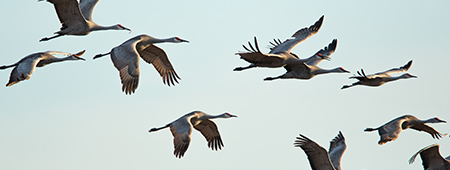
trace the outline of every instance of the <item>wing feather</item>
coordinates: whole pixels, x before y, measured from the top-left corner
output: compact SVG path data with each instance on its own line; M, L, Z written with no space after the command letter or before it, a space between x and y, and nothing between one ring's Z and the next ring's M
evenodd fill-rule
M65 29L65 28L78 25L84 25L82 26L88 27L88 25L83 15L82 14L77 0L49 0L47 1L53 4L61 24L62 24L61 30Z
M169 60L167 55L164 50L154 45L149 45L149 46L143 49L138 51L139 54L142 59L148 63L153 65L163 79L163 83L169 85L167 86L175 85L176 82L177 84L180 79L180 78L175 71Z
M202 120L200 123L193 127L197 130L200 131L203 136L205 137L208 142L208 147L212 149L213 150L219 150L224 146L219 132L217 126L213 121L209 120Z
M139 56L136 52L136 43L139 41L131 39L131 40L125 42L121 45L112 49L111 54L111 59L114 65L117 69L119 71L119 75L121 79L122 87L122 91L128 95L135 92L138 86L140 73L139 68Z
M332 164L327 151L326 150L326 149L319 145L315 142L305 136L301 134L300 133L300 137L297 137L297 139L294 144L295 147L300 147L306 154L310 163L312 170L335 170L335 169Z

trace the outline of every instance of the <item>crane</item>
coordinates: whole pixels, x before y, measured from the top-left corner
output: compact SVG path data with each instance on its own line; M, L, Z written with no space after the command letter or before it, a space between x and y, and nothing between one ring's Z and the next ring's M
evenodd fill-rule
M420 150L412 156L409 160L409 164L411 164L414 162L417 155L420 154L423 163L424 170L450 170L450 156L449 156L444 159L440 153L439 150L439 144L434 144L429 146L428 146Z
M49 64L56 62L60 62L68 60L86 60L80 57L86 51L84 50L76 54L64 53L66 52L52 51L40 52L31 54L23 58L14 64L8 65L0 66L0 70L6 69L12 67L14 67L10 75L9 82L5 86L11 86L19 82L24 80L28 80L33 72L34 72L36 67L42 67ZM54 56L52 56L56 54L65 55L68 57L61 58L57 58Z
M256 37L254 37L255 41L255 49L250 42L248 43L250 48L247 48L244 44L243 47L248 52L236 53L236 55L240 55L242 59L252 64L246 67L236 67L233 71L240 71L256 67L266 67L273 68L282 67L292 60L299 60L298 56L290 51L297 45L310 37L318 32L323 22L324 16L322 16L319 20L309 27L302 28L293 34L291 39L288 39L283 42L279 40L274 39L275 43L271 43L273 46L268 54L265 54L261 52L258 46Z
M179 77L172 66L164 50L154 45L154 43L172 42L173 43L189 42L178 37L174 37L165 39L159 39L143 34L132 38L126 41L120 45L114 48L109 52L104 54L100 54L96 55L93 59L97 59L106 55L110 55L113 63L119 72L122 84L122 91L128 95L135 92L138 86L139 78L139 57L148 63L153 65L163 79L163 83L169 85L175 85L174 82L178 83Z
M225 118L238 117L229 113L225 113L217 115L210 115L205 113L201 111L193 111L162 127L158 128L153 128L149 130L149 133L153 132L158 131L165 128L170 127L170 131L171 131L174 138L174 155L179 158L183 157L188 148L191 139L191 135L193 128L201 132L201 133L206 139L208 143L208 147L214 150L220 149L224 146L219 132L216 124L209 119L221 118Z
M411 66L412 64L412 60L411 60L406 64L398 68L394 68L383 72L376 73L371 75L367 75L365 74L363 69L361 69L361 72L357 71L358 75L359 76L353 76L349 78L352 79L358 79L359 81L354 83L350 85L345 85L340 89L344 89L352 87L357 85L374 86L374 87L383 85L385 83L392 81L398 80L400 79L417 78L417 76L412 75L408 73L406 73L402 75L394 77L390 76L390 74L398 73L407 71Z
M62 26L59 31L55 32L56 36L42 38L40 41L46 41L65 35L77 35L79 36L86 35L93 31L104 30L126 30L131 31L130 29L125 27L120 24L109 26L102 26L95 23L92 19L92 15L93 11L99 0L80 0L79 4L77 0L46 0L54 5L55 9ZM42 1L44 0L37 0Z
M328 153L327 150L315 142L305 136L301 134L295 141L294 146L299 147L305 152L308 157L312 170L341 170L341 160L343 155L347 148L343 134L339 131L338 135L330 142L330 147Z
M401 131L410 128L419 131L424 131L430 134L433 138L438 139L448 134L442 134L440 133L430 126L425 123L445 123L447 122L436 117L425 120L420 120L414 116L412 115L404 115L399 117L398 117L377 128L367 128L363 131L368 132L369 132L377 130L380 136L380 139L378 143L380 145L382 145L390 141L396 140L398 137Z
M320 74L333 73L348 73L350 72L341 67L339 67L332 69L323 69L317 66L322 60L329 59L330 54L333 54L336 49L337 45L337 39L334 39L328 46L323 49L321 49L312 56L305 60L301 60L299 59L295 60L291 60L283 67L286 69L286 73L282 75L275 77L268 77L263 80L268 81L279 79L293 79L291 78L300 79L310 79Z

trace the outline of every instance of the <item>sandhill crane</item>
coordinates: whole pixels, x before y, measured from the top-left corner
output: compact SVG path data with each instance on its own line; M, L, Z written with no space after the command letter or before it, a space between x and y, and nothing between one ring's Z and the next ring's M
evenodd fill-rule
M312 170L341 170L341 160L343 155L346 150L347 146L346 147L345 138L339 130L339 134L330 142L330 147L328 152L321 146L315 142L305 136L301 134L297 139L294 144L295 147L300 147L306 154L310 163Z
M149 130L149 133L163 129L169 127L171 131L174 138L174 155L179 158L183 157L188 148L191 139L191 135L193 128L201 132L206 139L208 143L208 147L214 150L220 149L224 146L219 132L216 124L209 119L221 118L225 118L238 117L229 113L225 113L218 115L209 115L201 111L193 111L166 125L162 127L158 128L153 128Z
M368 132L369 132L377 130L380 136L380 139L378 143L380 145L382 145L390 141L396 140L398 137L401 131L410 128L420 131L424 131L430 134L433 138L437 139L441 138L443 134L440 133L430 126L424 123L445 123L447 122L436 117L425 120L420 120L414 116L410 115L404 115L390 121L387 123L377 128L367 128L363 131ZM444 136L446 135L445 133Z
M450 170L450 156L444 159L440 153L439 150L439 144L435 144L428 146L420 150L412 156L409 160L409 164L411 164L414 162L417 155L420 154L423 163L424 170Z
M412 60L410 60L407 64L403 66L398 68L394 68L383 72L376 73L371 75L367 75L365 74L363 69L362 68L360 73L358 70L358 76L353 76L349 78L352 79L358 79L359 81L354 83L350 85L345 85L340 89L344 89L358 85L373 86L380 86L388 82L398 80L400 79L417 78L417 76L412 75L408 73L395 77L390 76L389 74L392 74L406 71L410 68L412 64Z
M319 63L325 59L329 59L329 56L335 52L337 44L337 40L335 38L328 46L322 49L317 52L312 56L304 61L298 59L296 60L291 60L283 67L286 69L286 73L282 75L275 77L268 77L263 80L268 81L278 79L310 79L320 74L333 73L348 73L350 72L341 67L339 67L332 69L323 69L317 66Z
M100 0L80 0L79 4L77 0L46 0L54 5L55 9L62 26L59 31L55 32L56 36L43 38L39 41L45 41L65 35L86 35L93 31L104 30L126 30L131 31L130 29L125 27L120 24L109 26L102 26L95 23L92 19L92 15L94 8ZM42 1L44 0L37 0Z
M148 63L153 65L163 79L163 83L169 85L175 85L174 82L178 83L179 77L172 66L164 50L154 45L154 43L172 42L173 43L190 42L185 40L175 37L164 39L159 39L143 34L132 38L126 41L120 45L112 49L109 53L96 55L93 59L95 59L109 54L111 55L111 59L115 67L118 69L122 84L122 89L127 95L135 92L138 86L139 78L139 56Z
M315 22L315 24L308 27L303 28L299 30L292 35L292 39L288 39L281 43L281 41L274 39L275 43L270 43L275 47L272 47L270 52L267 54L262 53L259 48L257 43L256 36L255 39L255 45L256 49L252 46L250 42L248 42L250 49L243 45L243 47L249 52L236 53L236 55L240 55L242 59L252 64L246 67L238 67L233 70L236 71L240 71L251 68L256 67L267 67L272 68L281 67L285 66L287 62L290 62L290 60L298 60L299 58L295 53L290 52L296 45L304 41L310 37L318 32L323 22L324 15L319 20Z
M31 76L31 75L35 70L36 67L42 67L48 64L56 62L60 62L68 60L86 60L80 57L85 51L84 50L76 54L72 54L63 52L54 51L40 52L32 54L29 55L23 58L16 63L11 65L7 65L1 66L0 67L1 70L12 67L14 67L10 75L10 77L9 82L5 85L7 86L11 86L19 82L24 80L28 80ZM52 56L56 54L67 55L67 57L63 58L57 58L54 56Z

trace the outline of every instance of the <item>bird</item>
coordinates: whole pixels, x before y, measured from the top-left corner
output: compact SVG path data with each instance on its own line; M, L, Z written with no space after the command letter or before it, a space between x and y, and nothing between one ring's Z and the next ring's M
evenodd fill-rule
M11 86L21 81L30 79L31 75L35 70L36 67L42 67L49 64L56 62L60 62L68 60L84 60L86 59L79 57L84 54L85 50L74 54L56 51L50 51L34 53L27 56L15 63L10 65L6 65L0 66L0 70L6 69L12 67L14 67L10 75L9 82L5 86ZM57 58L52 55L65 55L68 57L61 58Z
M439 144L434 144L429 146L428 146L420 150L412 156L409 160L409 164L411 164L414 162L417 155L420 154L423 163L424 170L450 170L450 156L449 156L444 159L440 153L439 150Z
M188 113L174 121L162 127L149 129L149 133L153 132L158 131L165 128L170 127L170 131L171 131L174 138L174 155L178 158L182 158L187 150L191 139L191 135L193 128L201 132L201 133L206 139L208 143L208 147L216 151L224 146L217 126L211 119L220 118L225 118L238 117L229 113L225 113L217 115L210 115L205 113L201 111L193 111Z
M256 35L254 38L255 44L255 49L250 42L248 43L250 48L247 48L244 44L243 47L247 52L236 53L236 55L240 55L242 59L252 64L246 67L236 67L233 71L240 71L256 67L266 67L273 68L282 67L292 60L298 60L299 58L295 53L290 52L295 46L304 41L318 32L323 22L324 16L322 16L319 20L309 27L303 28L295 32L292 36L293 37L282 42L279 40L274 39L275 43L270 42L273 46L268 54L265 54L261 52L258 46Z
M96 59L110 54L112 62L119 72L122 84L122 91L129 95L132 93L134 93L138 86L139 78L139 56L145 61L150 64L152 64L159 73L162 78L164 84L171 85L175 85L174 82L178 83L177 79L181 79L180 78L175 71L170 62L167 55L163 49L154 45L156 43L170 42L174 43L189 42L189 41L182 39L178 37L174 37L165 39L159 39L143 34L134 37L126 41L120 45L114 48L109 52L105 54L98 54L92 59Z
M300 147L306 154L310 163L312 170L341 170L341 160L343 155L347 148L343 134L339 131L338 135L330 142L330 147L328 153L327 150L315 142L305 136L301 134L295 141L294 146L296 147Z
M388 82L398 80L400 79L417 78L417 76L412 75L408 73L403 74L399 76L393 77L389 75L391 74L398 73L407 71L411 66L412 64L412 60L411 60L406 64L398 68L394 68L383 72L376 73L371 75L367 75L365 74L363 69L361 69L361 72L357 71L358 76L354 75L356 76L349 77L349 79L358 79L359 81L354 83L350 85L345 85L340 89L344 89L352 87L358 85L373 86L375 87L380 86Z
M41 38L40 42L49 40L65 35L74 35L81 36L86 35L93 31L104 30L127 30L131 32L131 29L127 28L120 24L109 26L102 26L95 23L92 19L92 15L93 11L99 0L80 0L79 4L77 0L46 0L53 4L56 11L58 17L62 25L59 31L55 32L56 36ZM42 1L44 0L37 0Z
M440 133L430 126L425 123L445 123L447 122L436 117L425 120L420 120L414 116L412 115L404 115L399 117L398 117L377 128L367 128L363 131L368 132L369 132L377 130L380 136L380 139L378 143L380 145L382 145L390 141L396 140L398 137L401 131L410 128L419 131L424 131L430 134L433 138L438 139L448 134L442 134Z
M268 77L263 80L268 81L279 79L303 79L307 80L312 78L319 74L334 73L348 73L350 72L341 67L339 67L332 69L323 69L317 66L320 62L326 59L328 60L330 55L333 54L336 49L337 43L337 39L334 39L328 46L322 49L317 52L312 56L304 60L297 59L291 60L283 67L286 69L286 73L282 75L275 77Z

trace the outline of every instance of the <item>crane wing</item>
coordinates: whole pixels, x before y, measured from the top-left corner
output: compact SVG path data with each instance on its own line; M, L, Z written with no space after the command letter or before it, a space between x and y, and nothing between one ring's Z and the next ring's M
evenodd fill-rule
M25 57L18 62L16 67L11 71L10 76L9 82L5 85L7 86L11 86L19 82L24 80L28 80L31 76L31 75L35 70L36 66L43 57L43 53L35 53Z
M433 138L438 139L442 137L440 133L430 126L426 124L414 124L414 125L410 127L410 128L420 131L424 131L430 134Z
M326 47L323 48L325 49L321 49L312 56L306 59L305 58L305 63L309 65L317 65L324 60L329 60L331 55L335 52L337 45L337 39L333 39L333 41Z
M86 27L88 27L88 25L83 15L82 14L78 3L77 0L46 0L49 2L53 4L59 19L62 26L61 30L66 29L64 28L70 27L74 25L82 25Z
M174 138L173 140L174 144L174 155L179 158L183 157L189 146L189 145L191 138L192 129L192 125L189 121L192 116L188 114L182 117L171 123L170 128L171 131Z
M79 6L83 15L85 19L89 21L93 21L92 17L93 11L96 5L98 4L99 0L80 0Z
M224 146L221 138L220 134L216 125L213 121L207 120L202 120L200 123L194 126L195 129L201 132L208 142L208 147L214 150L220 149Z
M257 37L254 37L255 49L253 46L250 42L248 42L249 48L248 48L244 45L243 44L243 48L247 50L249 52L237 53L236 54L236 55L240 55L242 59L250 63L257 64L255 65L266 67L280 67L284 66L284 61L286 60L279 55L277 54L265 54L260 51L257 41Z
M304 62L299 60L292 62L288 64L285 66L283 67L285 68L287 72L293 71L301 73L307 73L311 72L311 68Z
M284 42L276 46L272 47L272 50L268 53L273 54L275 54L285 52L290 52L295 46L304 41L310 37L318 32L323 22L324 15L319 20L315 22L316 23L310 26L311 27L306 27L299 30L292 35L292 37L294 38L285 40Z
M294 144L295 147L300 147L306 154L310 163L312 170L335 170L335 169L332 164L330 159L328 153L325 148L324 148L300 133L300 137L297 137L297 139Z
M446 169L450 168L450 163L449 161L444 159L440 153L439 150L439 144L434 144L429 146L428 146L420 150L412 156L409 160L409 164L411 164L414 162L417 155L420 154L423 164L424 169L429 169L427 168L432 167L433 169L437 169L441 168L445 169L444 167L448 168Z
M328 152L331 161L336 170L340 170L341 168L340 163L341 165L341 160L343 155L346 150L347 146L346 147L345 139L340 130L339 133L335 138L330 141L330 147Z
M122 86L122 91L128 94L134 93L138 86L140 73L139 70L139 56L136 50L136 45L137 41L126 41L121 45L112 49L111 54L111 59L114 65L118 69L121 80Z
M391 74L403 72L407 71L411 66L412 65L412 61L411 59L408 63L403 66L399 67L400 68L395 68L382 72L376 73L372 75L368 76L369 77L390 77L389 74Z
M175 71L170 62L167 55L164 50L152 44L147 47L143 49L138 51L138 52L142 59L148 63L153 65L163 79L163 83L169 85L175 85L174 81L175 82L177 83L180 78Z

